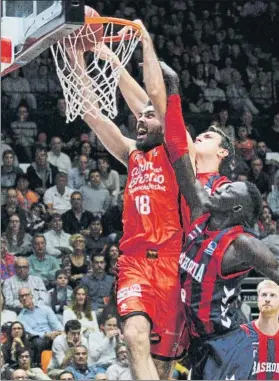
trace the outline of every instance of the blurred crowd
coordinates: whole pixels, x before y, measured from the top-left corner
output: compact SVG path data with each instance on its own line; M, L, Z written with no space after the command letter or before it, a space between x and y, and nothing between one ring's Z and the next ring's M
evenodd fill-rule
M2 290L0 306L1 310L1 374L3 379L73 379L132 380L128 357L115 304L114 288L120 239L122 235L123 190L125 185L126 169L110 156L96 136L80 118L66 124L66 106L50 52L49 49L24 67L7 75L2 81L1 188L1 274ZM185 120L193 137L213 123L234 140L236 154L233 162L222 170L231 180L250 181L257 185L262 195L263 211L254 229L279 259L279 81L278 32L279 6L276 2L253 1L215 2L187 0L97 1L87 0L86 4L94 7L100 14L133 20L142 19L152 36L158 56L179 73ZM116 122L124 135L131 138L136 136L136 120L118 93L119 113ZM139 45L126 69L142 84L142 51ZM178 363L172 377L184 379L186 369ZM244 322L250 319L250 312L242 306Z

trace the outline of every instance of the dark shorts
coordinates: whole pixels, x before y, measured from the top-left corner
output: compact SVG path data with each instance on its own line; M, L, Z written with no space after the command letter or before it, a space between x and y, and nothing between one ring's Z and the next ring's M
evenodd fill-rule
M249 378L253 364L253 348L251 344L251 341L243 330L239 328L223 335L222 336L206 340L192 340L189 350L189 355L192 366L191 380L195 380L246 380Z

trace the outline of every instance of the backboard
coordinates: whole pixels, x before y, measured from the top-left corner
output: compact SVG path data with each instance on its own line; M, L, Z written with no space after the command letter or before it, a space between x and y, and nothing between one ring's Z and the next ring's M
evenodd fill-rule
M84 24L84 0L1 0L1 76L2 76L26 64L35 58L41 53L59 40L73 32Z

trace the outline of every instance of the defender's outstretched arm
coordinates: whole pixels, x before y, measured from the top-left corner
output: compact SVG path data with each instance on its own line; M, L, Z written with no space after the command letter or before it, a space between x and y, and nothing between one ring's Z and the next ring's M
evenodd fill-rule
M264 275L279 284L279 264L277 260L273 254L266 245L262 243L259 239L242 234L235 240L233 244L234 252L232 255L233 258L241 260L243 264L247 265L247 267L251 266Z

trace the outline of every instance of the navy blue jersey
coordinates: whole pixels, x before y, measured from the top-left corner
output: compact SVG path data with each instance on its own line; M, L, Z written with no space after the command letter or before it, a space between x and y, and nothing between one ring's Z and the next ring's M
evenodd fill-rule
M179 260L181 278L182 296L182 300L185 304L186 316L189 332L191 337L207 337L227 332L229 330L239 327L240 323L238 310L232 304L237 298L241 290L241 282L247 275L250 269L226 276L222 275L221 268L223 256L230 244L241 234L252 235L245 231L242 226L237 226L226 229L222 231L208 231L207 226L210 215L206 214L197 219L192 225Z
M279 380L279 329L276 335L272 336L268 336L262 333L256 326L255 321L253 321L248 324L242 325L241 324L241 328L245 331L247 335L250 339L253 347L253 366L250 375L249 380Z

